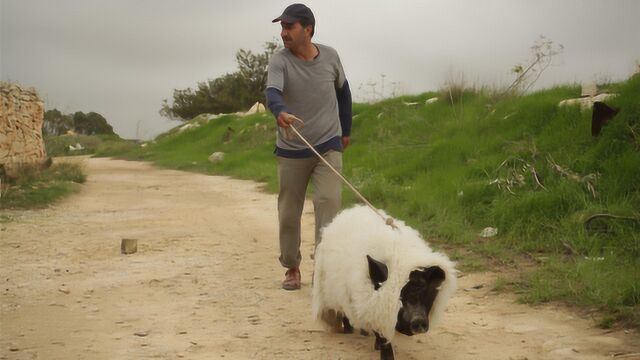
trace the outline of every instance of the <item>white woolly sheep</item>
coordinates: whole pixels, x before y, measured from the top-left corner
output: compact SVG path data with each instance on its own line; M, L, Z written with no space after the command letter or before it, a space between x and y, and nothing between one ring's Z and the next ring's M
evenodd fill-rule
M372 210L364 206L357 206L341 212L322 232L321 242L316 249L312 296L312 308L314 317L335 328L342 320L345 332L353 331L351 326L367 331L373 331L376 335L376 349L381 349L381 359L393 359L392 340L397 330L408 335L425 331L439 319L444 311L448 298L454 293L456 285L456 271L452 262L444 255L433 251L415 230L398 220L394 220L396 230L389 226ZM408 297L407 292L411 286L421 292L421 299L426 299L427 306L422 308L422 323L414 324L412 318L406 318L411 307L402 296ZM422 284L422 289L408 284L417 278ZM435 280L428 274L437 273ZM401 330L399 322L405 322Z

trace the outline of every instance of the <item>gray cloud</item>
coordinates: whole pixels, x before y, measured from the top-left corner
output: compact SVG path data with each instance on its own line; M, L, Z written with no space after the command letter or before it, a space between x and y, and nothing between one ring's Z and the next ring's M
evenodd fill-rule
M235 71L235 52L241 48L260 51L265 42L279 37L279 26L270 22L289 2L274 0L263 1L161 0L0 0L0 78L37 88L49 108L56 107L65 111L96 111L104 115L123 137L152 136L176 124L161 118L158 114L162 99L171 97L173 88L194 87L197 82ZM380 74L384 74L388 96L393 82L409 94L437 89L450 75L463 73L468 82L480 84L503 84L510 79L509 71L514 65L527 59L533 43L541 34L566 47L538 83L538 87L569 82L624 79L633 72L635 61L640 60L640 27L636 18L640 11L640 2L633 0L600 1L592 0L536 1L514 0L475 1L359 0L319 0L307 2L317 16L317 30L315 41L333 46L339 51L356 99L364 99L367 82L380 82Z

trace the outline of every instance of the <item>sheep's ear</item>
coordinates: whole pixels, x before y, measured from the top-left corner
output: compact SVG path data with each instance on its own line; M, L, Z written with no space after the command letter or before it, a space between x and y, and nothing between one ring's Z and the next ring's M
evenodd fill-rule
M367 255L367 258L369 270L369 274L375 290L378 290L381 286L388 278L388 270L387 266L383 263L378 261Z
M422 268L422 275L425 281L430 284L434 287L440 286L445 279L446 276L444 270L437 266L432 266L434 267Z

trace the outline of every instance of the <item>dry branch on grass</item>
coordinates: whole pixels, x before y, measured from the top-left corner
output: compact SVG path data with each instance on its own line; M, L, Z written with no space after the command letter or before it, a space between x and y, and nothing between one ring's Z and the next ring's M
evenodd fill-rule
M515 195L514 188L522 186L526 184L526 175L530 173L535 186L547 190L543 183L536 167L523 159L516 157L509 157L502 162L493 172L495 174L505 167L510 166L505 177L497 177L489 182L489 185L497 185L500 190L505 190ZM592 173L583 176L569 169L558 164L550 154L547 154L547 161L552 170L564 177L572 181L583 184L595 199L597 194L595 187L600 174ZM533 149L532 154L533 159L537 154L537 150Z
M550 154L547 155L547 160L552 169L570 180L580 183L584 184L595 199L597 195L595 188L595 185L600 174L592 173L582 176L578 174L567 168L560 166L556 162Z
M526 184L526 174L530 173L536 186L546 190L546 188L542 183L540 176L535 167L523 159L510 157L504 160L494 171L494 174L511 162L512 163L511 168L509 168L506 177L498 177L488 183L491 185L497 185L500 190L505 190L515 195L513 188L517 186L522 186Z

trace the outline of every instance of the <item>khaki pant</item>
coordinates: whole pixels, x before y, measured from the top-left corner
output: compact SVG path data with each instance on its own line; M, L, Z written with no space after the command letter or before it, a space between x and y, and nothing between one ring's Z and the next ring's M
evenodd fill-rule
M301 241L301 219L307 186L311 178L314 186L314 195L313 199L315 218L315 246L320 242L320 230L332 220L341 208L341 179L329 168L315 156L310 158L295 159L291 158L277 157L278 161L279 192L278 201L279 229L280 250L281 254L279 259L282 265L287 268L298 267L301 261L300 245ZM322 156L338 171L342 171L342 153L337 151L329 151Z

